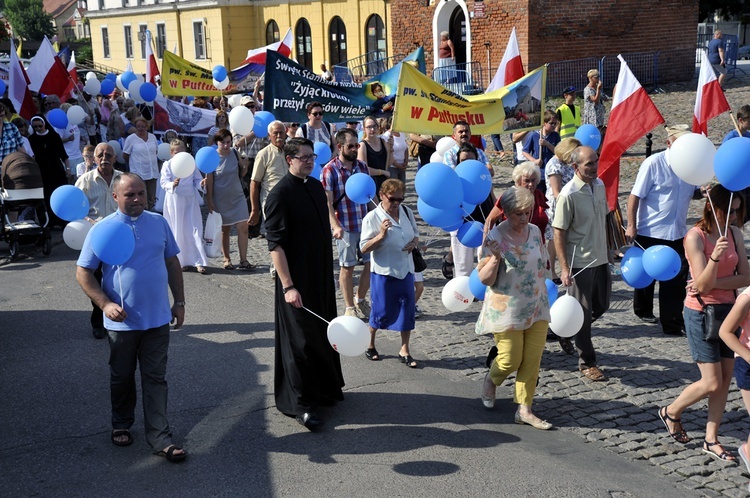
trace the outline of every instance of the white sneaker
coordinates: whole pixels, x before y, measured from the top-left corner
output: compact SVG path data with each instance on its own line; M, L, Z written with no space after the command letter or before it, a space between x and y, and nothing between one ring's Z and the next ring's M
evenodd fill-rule
M351 316L358 317L356 308L352 307L353 308L346 308L344 315L345 316Z
M418 305L415 305L415 319L419 319L423 314L422 310L420 309Z

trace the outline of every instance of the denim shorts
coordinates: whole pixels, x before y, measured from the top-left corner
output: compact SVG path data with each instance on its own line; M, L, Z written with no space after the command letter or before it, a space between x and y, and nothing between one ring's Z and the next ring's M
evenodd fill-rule
M704 312L684 307L683 311L686 333L692 357L695 362L708 363L719 363L723 357L729 359L734 358L734 352L720 340L716 341L703 341L704 327Z
M361 232L354 232L344 231L342 239L335 239L334 238L339 257L339 263L341 267L353 267L357 265L360 255L364 263L370 262L370 253L362 255L359 250L360 236Z
M750 390L750 365L741 357L736 357L735 362L734 369L734 373L737 385L741 390Z

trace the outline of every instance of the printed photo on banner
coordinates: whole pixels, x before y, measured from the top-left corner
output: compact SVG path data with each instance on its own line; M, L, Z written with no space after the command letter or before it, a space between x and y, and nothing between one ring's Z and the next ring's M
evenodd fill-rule
M161 97L157 97L154 101L154 132L158 134L170 129L176 130L179 135L186 136L206 136L208 132L215 123L216 117L216 111L187 105Z
M502 99L503 106L506 117L503 126L503 131L518 131L531 128L538 129L542 126L542 118L546 79L542 77L542 71L536 70L525 77L507 86L508 92Z

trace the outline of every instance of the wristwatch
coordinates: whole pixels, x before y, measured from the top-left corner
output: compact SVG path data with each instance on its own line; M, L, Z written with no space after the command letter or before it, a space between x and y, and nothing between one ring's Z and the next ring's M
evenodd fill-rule
M175 301L173 304L173 306L178 306L185 307L185 301Z
M282 290L283 294L285 294L289 291L295 288L294 285L292 285L288 287L284 287Z

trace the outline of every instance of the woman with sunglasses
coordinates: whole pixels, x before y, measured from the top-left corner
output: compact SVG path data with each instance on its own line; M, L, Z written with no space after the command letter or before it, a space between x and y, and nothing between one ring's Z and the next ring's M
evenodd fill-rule
M57 217L52 211L49 204L50 198L55 189L68 183L67 178L67 171L69 170L68 157L60 137L52 128L43 116L38 115L31 118L31 125L34 132L29 138L35 160L39 167L42 176L45 202L50 221L50 226L64 227L66 222Z
M376 192L379 192L383 184L390 176L389 166L392 162L391 157L391 151L387 143L381 137L381 128L376 119L371 116L367 116L363 121L363 128L364 132L360 147L358 153L358 160L366 163L369 169L369 173L374 179L376 186Z
M363 254L371 253L371 272L370 277L372 306L369 321L371 339L366 354L367 358L374 361L382 359L375 348L375 336L378 329L383 329L399 331L401 335L400 361L410 368L417 368L417 363L410 354L409 343L410 336L415 324L415 309L414 264L411 252L419 244L418 231L414 215L410 208L403 205L405 190L404 183L397 179L388 179L382 185L379 192L381 201L377 208L369 212L364 218L360 241L360 249Z
M319 102L311 102L306 108L309 121L303 124L297 129L296 136L309 139L314 143L321 142L326 144L334 154L335 150L334 144L335 130L331 124L324 121L323 118L324 113L323 108L323 104Z

